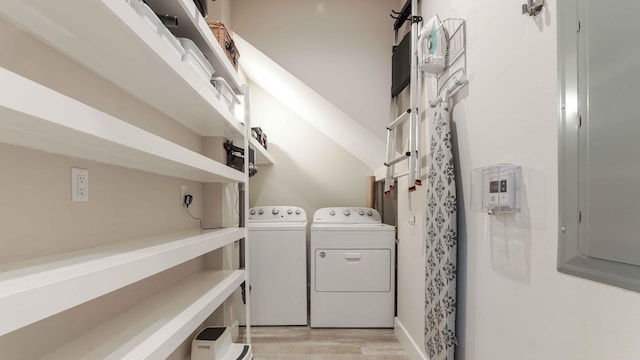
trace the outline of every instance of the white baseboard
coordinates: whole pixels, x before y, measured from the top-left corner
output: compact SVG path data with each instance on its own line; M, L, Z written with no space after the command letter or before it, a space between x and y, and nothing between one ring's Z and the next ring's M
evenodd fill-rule
M397 317L394 320L394 330L395 334L403 348L409 357L413 360L429 360L427 356L424 354L424 350L411 337L408 333L405 328Z

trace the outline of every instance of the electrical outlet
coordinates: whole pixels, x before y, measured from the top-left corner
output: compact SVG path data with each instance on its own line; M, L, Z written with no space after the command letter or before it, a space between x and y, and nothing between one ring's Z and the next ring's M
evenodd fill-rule
M75 168L71 168L71 200L75 202L88 202L89 198L89 176L88 169Z
M184 199L185 197L188 193L188 186L186 185L181 185L181 191L180 204L183 205L184 205Z

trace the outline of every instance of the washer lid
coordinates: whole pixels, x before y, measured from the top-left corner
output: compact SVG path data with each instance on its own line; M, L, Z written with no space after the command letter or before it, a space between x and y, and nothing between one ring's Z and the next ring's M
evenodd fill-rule
M311 231L339 231L344 232L355 231L353 232L362 231L382 231L395 232L395 227L387 224L377 223L371 223L367 224L359 223L313 223L311 226Z
M301 222L250 222L246 225L249 231L255 230L278 231L293 231L306 230L307 224L306 220Z
M263 222L275 222L279 223L294 222L307 222L306 212L302 208L294 206L257 206L259 207L254 207L249 210L248 223Z
M315 211L313 219L314 224L326 223L335 224L381 224L381 217L378 211L372 208L360 207L329 207L327 208L322 208Z

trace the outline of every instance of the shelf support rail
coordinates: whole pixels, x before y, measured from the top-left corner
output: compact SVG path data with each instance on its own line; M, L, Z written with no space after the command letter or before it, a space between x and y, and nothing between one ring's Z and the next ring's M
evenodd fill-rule
M239 202L242 209L239 221L241 225L247 229L246 219L245 218L249 210L249 159L248 154L250 153L249 146L249 140L251 135L250 88L244 84L242 91L244 98L244 143L245 155L244 168L244 183L239 184L239 189L242 188L242 200L244 201ZM251 286L249 253L250 255L250 239L249 232L245 230L245 238L242 242L244 251L241 255L241 260L244 266L245 282L244 295L245 293L245 310L246 340L247 344L251 344L251 322L250 309L251 299L250 292Z

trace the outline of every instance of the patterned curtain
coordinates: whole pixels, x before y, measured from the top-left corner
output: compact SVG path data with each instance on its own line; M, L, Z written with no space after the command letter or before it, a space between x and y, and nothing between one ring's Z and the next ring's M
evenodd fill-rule
M456 214L457 208L454 169L448 101L439 103L430 125L430 161L428 175L426 224L427 228L425 273L426 277L425 312L425 350L431 360L454 360L454 353L457 342L455 332L456 304L457 234Z

